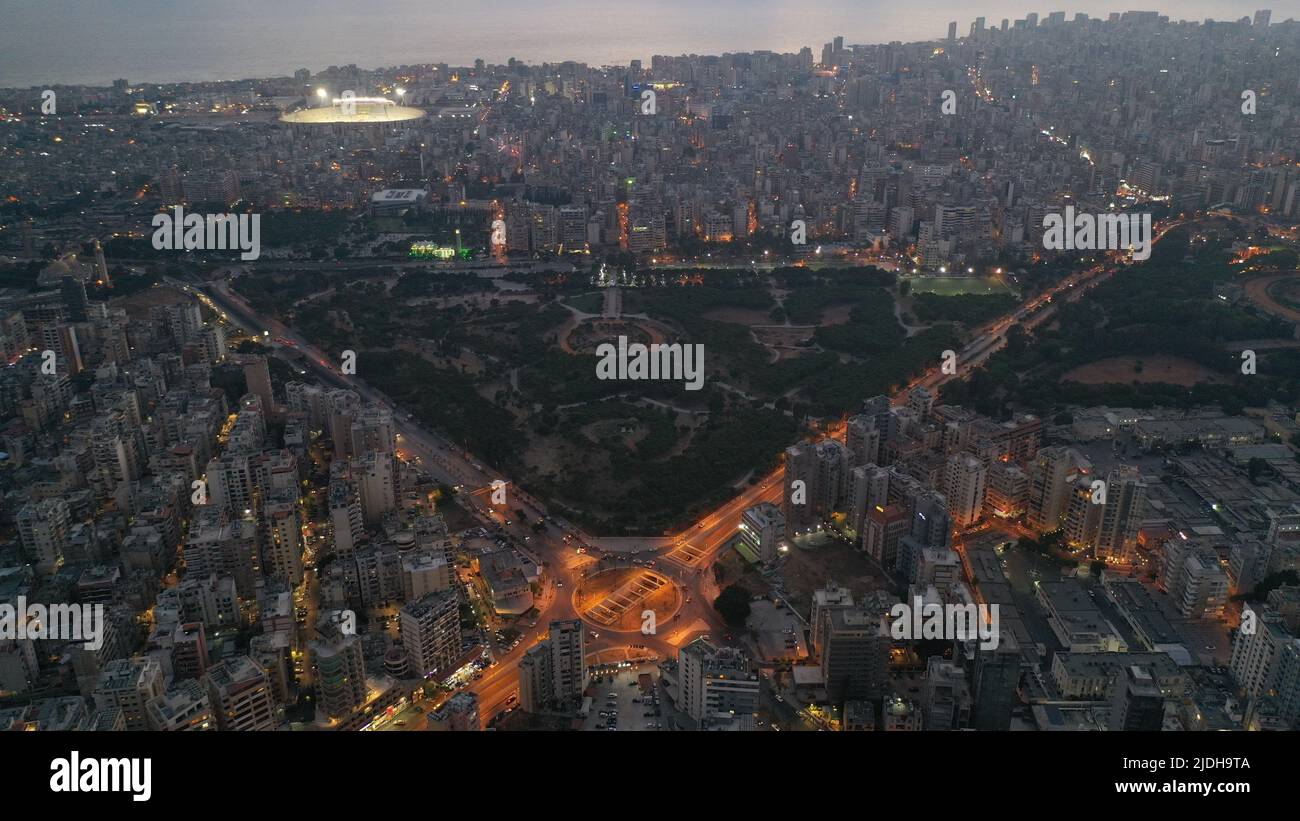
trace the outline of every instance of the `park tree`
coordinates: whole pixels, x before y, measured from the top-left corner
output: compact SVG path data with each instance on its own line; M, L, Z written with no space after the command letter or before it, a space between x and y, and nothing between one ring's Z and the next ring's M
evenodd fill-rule
M748 589L738 584L732 584L724 589L714 602L714 607L723 617L727 624L734 628L743 628L750 613L751 607L750 603L751 593Z

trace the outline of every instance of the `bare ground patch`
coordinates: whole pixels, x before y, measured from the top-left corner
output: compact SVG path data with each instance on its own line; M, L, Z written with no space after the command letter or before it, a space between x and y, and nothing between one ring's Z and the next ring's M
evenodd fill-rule
M877 564L865 555L849 546L836 542L831 542L814 549L792 548L781 571L791 603L803 613L810 611L813 591L825 586L829 579L848 587L856 596L888 587L887 580Z
M1112 357L1077 367L1064 374L1062 379L1087 384L1128 383L1163 383L1189 386L1199 383L1227 383L1226 378L1190 360L1161 354L1141 357L1130 356Z
M164 286L150 288L127 297L116 298L111 301L114 307L123 307L132 318L147 318L151 307L186 303L192 300L190 296L176 289Z
M758 327L753 330L754 337L762 344L775 347L795 347L806 344L811 340L815 331L815 327L809 326L793 326L789 327L775 326Z
M828 326L846 324L850 319L850 315L854 305L850 303L829 306L820 313L820 326Z

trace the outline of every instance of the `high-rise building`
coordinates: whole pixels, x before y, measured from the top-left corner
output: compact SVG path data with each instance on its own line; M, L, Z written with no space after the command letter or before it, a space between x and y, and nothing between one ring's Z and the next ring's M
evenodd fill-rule
M923 726L926 730L941 731L963 729L969 724L973 701L963 672L952 662L932 655L928 660L926 676L922 689L921 701L924 714Z
M863 531L862 549L871 556L886 570L893 570L898 561L900 540L910 532L911 520L904 505L898 503L875 507L868 511Z
M814 591L809 625L814 654L818 652L825 621L830 611L834 609L854 608L854 597L848 588L839 586L833 580L828 582L827 587Z
M918 420L922 423L929 421L929 417L935 403L935 396L930 390L923 386L918 386L911 390L908 396L907 407L915 413Z
M1130 466L1119 466L1109 473L1106 480L1106 494L1097 536L1096 553L1098 558L1126 562L1131 562L1136 548L1137 532L1145 512L1146 486L1139 474L1138 468Z
M217 731L217 725L208 696L200 682L192 678L177 682L163 694L152 699L146 706L149 729L156 731Z
M435 673L447 675L461 652L459 605L457 597L453 591L436 591L405 604L400 611L400 632L402 644L410 660L412 674L426 678Z
M1217 551L1207 546L1198 546L1189 551L1183 560L1175 605L1184 617L1194 619L1217 619L1222 616L1229 592L1229 580L1221 564Z
M70 547L69 532L72 524L70 511L66 501L58 497L27 503L18 513L17 524L25 558L34 565L36 572L42 575L52 575L59 570Z
M294 586L301 584L303 580L303 563L302 556L303 542L297 490L284 489L274 493L264 500L261 521L263 531L261 543L261 563L264 573Z
M1243 605L1242 620L1243 625L1253 622L1253 631L1239 630L1235 638L1230 664L1233 677L1249 701L1248 708L1270 699L1275 703L1282 718L1289 726L1296 727L1300 724L1300 639L1289 629L1282 615L1270 607L1248 602Z
M550 645L553 695L557 702L564 704L579 700L586 683L585 645L583 624L579 619L550 622L548 640Z
M1021 666L1021 657L1016 639L1004 630L996 648L985 648L976 643L973 680L974 688L973 724L976 730L1009 730L1013 709L1018 700L1017 692Z
M699 638L682 648L678 655L677 679L678 689L675 705L695 722L696 727L702 729L719 726L736 726L743 729L750 720L756 708L760 687L759 678L750 668L749 662L741 650L734 648L718 648L704 638Z
M834 702L847 699L873 699L883 696L887 681L888 664L892 639L883 614L864 607L830 609L823 620L821 637L819 641L820 666L827 693Z
M526 652L519 665L520 707L526 712L538 712L548 709L569 707L579 700L586 685L586 669L584 629L581 620L551 621L547 639L536 644Z
M252 356L245 361L243 368L247 391L261 398L261 406L263 413L269 415L274 412L274 400L268 362L265 356Z
M846 479L852 458L850 453L844 444L834 439L827 439L815 444L816 470L812 498L815 514L819 520L838 510L847 489Z
M372 451L393 452L395 448L395 428L391 409L374 404L370 404L361 409L360 413L351 421L350 440L350 453L359 455Z
M279 719L270 684L263 669L248 656L233 656L222 660L208 670L204 678L204 684L214 711L219 729L223 731L255 731L276 729Z
M233 577L239 595L245 598L254 598L255 585L261 576L256 519L250 513L234 517L226 517L219 508L208 506L197 508L183 547L183 554L188 572L200 576L216 575Z
M763 563L772 562L785 547L786 529L784 516L775 504L764 502L746 509L743 513L739 526L741 540Z
M1108 729L1112 731L1161 731L1164 721L1166 698L1158 683L1149 670L1139 664L1124 665L1122 673L1114 683Z
M858 414L848 419L846 435L847 445L851 455L850 467L855 467L878 463L881 434L876 425L876 417L863 414Z
M942 494L931 492L920 492L911 501L912 511L910 535L918 544L928 547L946 549L952 545L953 520L947 500Z
M587 237L587 211L585 205L569 205L560 207L559 211L560 231L560 241L565 252L580 251L586 247Z
M164 674L158 662L149 657L111 660L104 668L93 697L99 710L114 708L122 713L127 730L149 730L147 707L150 701L164 694Z
M987 510L991 515L1006 519L1013 519L1024 514L1028 497L1029 483L1028 475L1017 466L998 461L989 466L985 499Z
M210 663L206 640L206 633L202 622L177 622L171 638L171 663L173 680L199 679L206 671Z
M845 505L848 518L846 523L853 537L861 542L867 514L877 506L883 506L888 503L890 475L888 470L872 464L865 464L853 469L849 474L849 484Z
M345 472L336 476L332 476L329 488L329 511L334 544L334 553L341 557L349 557L353 555L360 544L365 541L366 535L360 496L357 486Z
M343 719L365 703L367 692L362 649L360 639L355 635L346 635L335 626L326 636L311 642L309 646L319 710L332 719Z
M63 276L61 282L61 293L63 303L68 319L73 322L86 322L89 318L87 312L88 300L84 282L79 278L72 276Z
M396 508L397 500L397 488L395 458L393 452L383 451L369 451L354 459L351 466L353 476L357 484L364 521L368 524L376 524L382 520L384 515Z
M1040 449L1029 467L1028 507L1027 518L1030 526L1040 532L1050 532L1061 526L1067 511L1067 505L1076 472L1074 456L1068 447L1056 446Z
M1074 483L1069 498L1064 526L1065 543L1074 548L1083 549L1091 549L1095 547L1103 506L1093 501L1094 492L1089 478L1081 478Z
M227 452L209 462L205 471L209 504L220 510L237 515L252 510L255 487L248 454Z
M953 454L947 461L944 480L944 493L948 501L953 521L958 528L968 528L980 519L985 500L987 470L983 462L967 454Z
M813 494L816 472L816 457L813 447L807 444L799 444L787 448L785 452L784 485L782 508L791 535L806 532L816 521L813 502Z
M528 649L520 660L518 668L520 694L519 699L520 709L527 713L538 713L548 708L552 701L551 688L553 679L549 644L543 641Z

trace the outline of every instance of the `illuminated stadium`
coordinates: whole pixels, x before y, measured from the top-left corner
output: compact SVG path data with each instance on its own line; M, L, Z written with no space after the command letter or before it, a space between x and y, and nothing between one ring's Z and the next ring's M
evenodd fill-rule
M337 97L332 99L331 104L297 110L283 115L282 122L311 125L393 123L416 120L425 116L425 112L418 108L403 106L383 97Z

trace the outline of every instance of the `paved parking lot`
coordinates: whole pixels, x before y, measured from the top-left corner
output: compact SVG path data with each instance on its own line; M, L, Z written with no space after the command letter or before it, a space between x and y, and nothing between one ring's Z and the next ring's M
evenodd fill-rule
M770 600L763 599L751 602L751 612L748 623L749 627L756 633L761 658L765 660L806 658L809 654L805 639L804 622L787 608L777 608Z
M662 729L653 725L667 726L667 710L660 709L664 715L647 717L645 713L654 711L652 696L644 693L638 683L640 673L650 674L653 683L652 694L658 691L658 668L654 663L645 663L631 667L620 668L610 684L608 674L590 688L593 699L590 715L584 721L583 730L609 729L609 716L601 716L601 712L617 711L616 728L620 731L641 731Z

